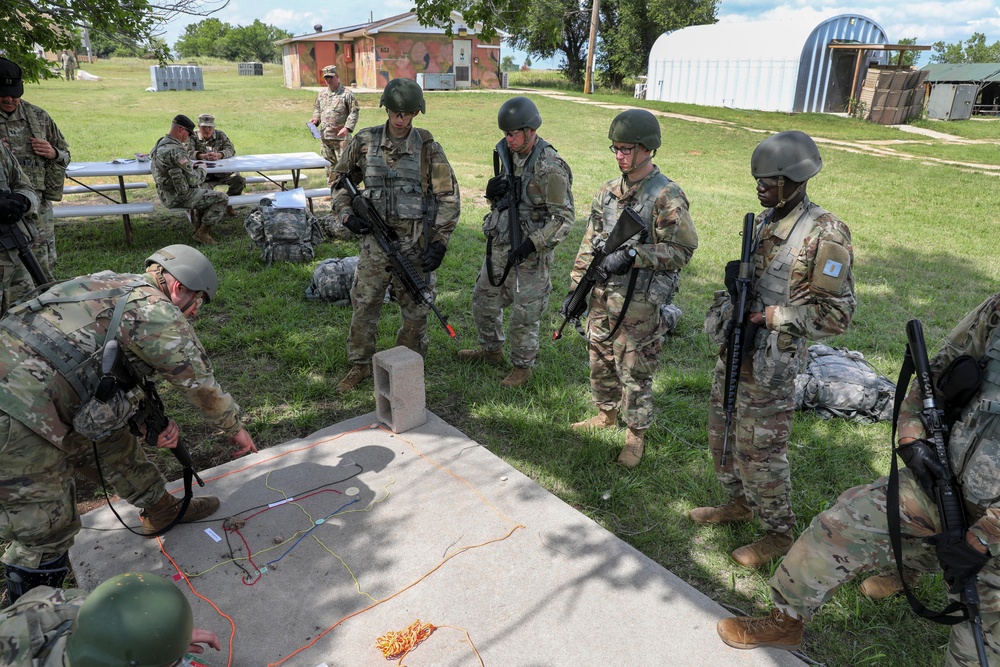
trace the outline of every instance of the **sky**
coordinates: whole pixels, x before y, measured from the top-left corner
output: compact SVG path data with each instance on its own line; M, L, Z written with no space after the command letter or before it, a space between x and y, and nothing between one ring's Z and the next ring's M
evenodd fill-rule
M954 43L966 40L975 32L985 33L987 45L1000 41L1000 3L995 0L870 0L863 2L848 0L721 0L717 14L720 23L758 20L803 19L820 21L841 14L857 14L870 18L881 26L890 42L916 37L917 44L930 45L939 41ZM413 7L412 0L337 0L331 3L318 3L311 0L231 0L228 5L211 16L234 25L248 25L256 19L298 35L313 32L317 23L327 30L359 24L406 12ZM188 23L197 23L203 17L182 16L167 24L164 37L171 48ZM558 67L559 57L549 60L533 60L533 67ZM508 50L504 55L512 55L518 65L525 59L522 52ZM930 52L923 52L919 65L926 64ZM220 0L209 0L206 6L219 6Z

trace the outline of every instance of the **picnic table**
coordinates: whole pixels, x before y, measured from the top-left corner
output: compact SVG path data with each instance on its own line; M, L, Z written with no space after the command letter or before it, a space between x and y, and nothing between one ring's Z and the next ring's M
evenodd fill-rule
M108 162L71 162L67 169L66 179L107 200L107 203L92 205L59 205L54 207L54 214L56 218L114 215L121 215L124 223L126 242L131 242L131 214L153 213L154 207L152 202L128 202L127 191L133 184L125 183L125 177L151 176L151 165L149 161L141 162L136 159L120 159ZM292 153L241 155L206 163L206 172L211 173L256 172L264 179L283 188L284 178L270 177L263 172L290 171L294 188L298 186L303 169L325 169L330 163L316 152ZM101 177L115 177L117 181L117 191L108 189L106 184L87 185L83 180Z

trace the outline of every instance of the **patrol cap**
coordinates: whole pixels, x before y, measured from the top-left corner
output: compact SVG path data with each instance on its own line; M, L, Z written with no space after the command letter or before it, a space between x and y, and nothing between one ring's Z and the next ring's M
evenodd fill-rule
M214 115L210 114L201 114L198 118L198 123L199 127L215 127L215 119Z
M155 263L161 266L189 290L205 292L207 302L214 298L218 287L218 278L215 270L209 259L197 249L183 244L175 244L163 248L147 258L145 266Z
M183 114L178 114L173 118L172 122L188 130L188 132L193 132L195 127L194 123L190 118Z
M0 57L0 96L8 96L16 98L22 97L24 91L22 75L22 70L17 64L6 58Z
M332 76L337 76L337 70L336 66L332 65L328 65L323 67L322 72L323 77Z

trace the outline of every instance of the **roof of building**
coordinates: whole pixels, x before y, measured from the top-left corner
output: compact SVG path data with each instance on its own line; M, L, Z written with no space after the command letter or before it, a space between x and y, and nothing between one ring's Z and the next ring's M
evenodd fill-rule
M273 42L278 45L302 41L351 41L358 37L377 34L381 31L396 28L390 32L396 32L406 24L412 24L414 30L404 30L404 32L415 32L435 34L445 34L445 28L437 26L424 26L419 23L415 10L365 23L299 35ZM462 29L465 24L464 17L458 12L451 12L452 26L458 25ZM469 32L476 33L481 26L477 25L473 28L469 28ZM499 32L499 37L504 37L507 33Z
M948 64L944 63L926 65L922 69L928 71L927 83L944 82L973 82L980 83L990 81L1000 81L1000 63Z

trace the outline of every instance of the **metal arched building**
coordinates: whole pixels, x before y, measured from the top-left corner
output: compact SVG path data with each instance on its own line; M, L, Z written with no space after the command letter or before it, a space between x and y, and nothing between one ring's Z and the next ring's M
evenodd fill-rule
M882 28L871 19L856 14L846 14L827 19L816 25L814 21L760 21L692 26L661 35L652 46L647 73L646 97L653 100L771 111L798 112L844 112L854 87L856 53L827 48L833 43L887 44L888 40ZM870 57L857 75L859 85L864 79L868 64L886 64L886 52L869 52Z

